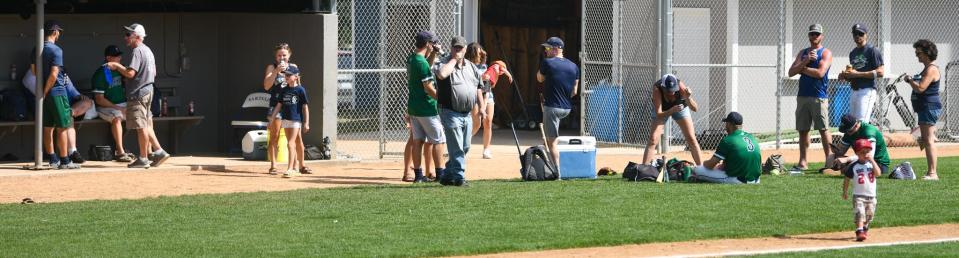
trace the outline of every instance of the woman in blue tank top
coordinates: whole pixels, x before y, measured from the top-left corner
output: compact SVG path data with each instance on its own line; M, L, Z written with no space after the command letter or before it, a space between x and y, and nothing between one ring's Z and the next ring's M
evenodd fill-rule
M911 97L911 101L914 109L917 114L919 128L921 135L919 142L920 148L925 150L928 167L928 171L923 178L925 180L938 180L938 176L936 172L937 166L937 156L935 143L935 126L941 113L942 106L939 95L940 87L940 72L938 66L933 64L937 57L938 52L935 44L929 40L921 39L913 44L918 61L924 65L923 71L919 74L911 78L906 76L905 80L913 89Z

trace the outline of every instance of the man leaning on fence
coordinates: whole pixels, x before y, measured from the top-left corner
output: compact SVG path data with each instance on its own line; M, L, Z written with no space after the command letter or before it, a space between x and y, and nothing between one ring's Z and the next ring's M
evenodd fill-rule
M827 90L828 86L828 73L832 60L832 52L823 46L824 30L821 24L810 25L807 35L811 46L800 51L788 72L789 77L800 75L797 98L796 117L796 128L799 133L800 141L800 156L798 164L792 170L808 170L807 153L810 143L809 131L811 127L820 133L824 156L828 157L830 153L830 145L832 141L827 122L828 112Z
M452 39L450 55L444 58L432 68L437 79L438 85L438 102L449 158L442 176L438 179L442 185L450 185L463 186L467 185L465 178L466 156L470 147L472 124L471 112L478 99L482 90L481 75L473 63L465 60L466 41L463 37L457 36Z

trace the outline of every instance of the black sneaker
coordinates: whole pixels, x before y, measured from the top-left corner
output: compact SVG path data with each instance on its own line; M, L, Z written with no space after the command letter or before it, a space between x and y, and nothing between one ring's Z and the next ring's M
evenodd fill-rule
M424 176L416 176L413 181L413 183L422 183L429 182L428 178L427 178Z
M140 158L136 158L132 163L128 164L128 168L150 168L150 162L148 159Z
M81 164L85 162L86 161L78 151L73 151L69 156L69 158L72 162L73 163Z

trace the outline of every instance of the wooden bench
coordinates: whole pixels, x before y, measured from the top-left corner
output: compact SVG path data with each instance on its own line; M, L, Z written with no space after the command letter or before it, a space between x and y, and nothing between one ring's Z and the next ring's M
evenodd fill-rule
M204 118L204 116L172 116L168 117L154 117L153 122L167 122L170 129L168 135L170 142L169 150L173 153L177 153L179 140L182 133L184 131L188 128L199 124ZM35 125L35 121L20 121L16 122L0 122L0 141L9 133L14 132L21 128L31 128ZM108 124L108 122L102 119L96 118L95 119L74 121L74 128L81 129L84 125L91 124Z

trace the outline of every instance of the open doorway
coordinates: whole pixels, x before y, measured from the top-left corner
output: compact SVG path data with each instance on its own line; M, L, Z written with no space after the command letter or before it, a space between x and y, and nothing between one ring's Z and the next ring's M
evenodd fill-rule
M541 121L540 98L540 85L534 78L539 67L543 49L540 45L549 37L556 36L562 38L565 44L564 57L581 66L579 58L581 42L581 2L576 0L532 0L520 1L498 0L480 0L479 5L479 41L488 52L489 61L502 60L506 62L514 76L519 94L527 105L528 114L537 122ZM505 80L501 80L493 91L497 107L496 123L502 126L508 126L507 116L501 112L510 112L515 119L526 118L514 90L509 87ZM578 129L580 120L579 111L580 105L578 95L573 101L573 111L560 125L560 129Z

